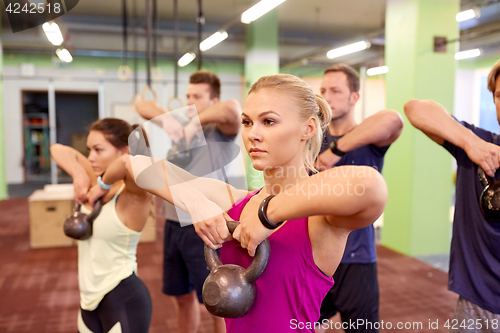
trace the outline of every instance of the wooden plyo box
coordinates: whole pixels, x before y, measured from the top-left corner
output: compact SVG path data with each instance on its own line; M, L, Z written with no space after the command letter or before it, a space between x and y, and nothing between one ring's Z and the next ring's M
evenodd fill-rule
M68 237L64 234L63 227L64 221L72 212L74 203L73 192L65 191L53 191L37 190L28 198L29 204L30 228L30 244L32 248L54 247L75 245L76 241Z
M51 185L44 187L44 190L36 190L29 198L30 234L30 244L31 248L71 246L76 245L76 240L68 237L64 234L63 227L66 218L72 213L74 204L73 187L63 183L63 185ZM156 239L156 220L155 199L153 198L151 202L151 210L140 238L140 242L154 242Z

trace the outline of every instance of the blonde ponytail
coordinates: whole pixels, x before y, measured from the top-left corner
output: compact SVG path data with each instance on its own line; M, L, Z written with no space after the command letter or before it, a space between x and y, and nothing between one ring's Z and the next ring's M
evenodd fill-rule
M309 149L303 153L307 154L304 159L304 164L310 171L317 172L316 168L314 167L314 163L320 151L323 139L323 134L327 129L332 116L331 109L327 102L326 102L322 96L315 94L316 102L318 107L318 111L315 117L318 125L318 129L315 135L307 142L309 143L305 146Z

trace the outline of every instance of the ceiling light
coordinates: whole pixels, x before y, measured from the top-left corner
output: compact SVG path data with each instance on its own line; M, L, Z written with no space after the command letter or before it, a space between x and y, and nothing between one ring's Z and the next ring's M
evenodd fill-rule
M470 50L464 51L463 51L456 53L454 57L455 57L456 60L460 60L465 59L477 57L481 55L481 53L480 49L476 49L478 48Z
M226 31L218 31L200 43L200 49L201 51L205 51L211 48L224 40L228 37L228 35Z
M61 61L68 63L73 61L73 58L70 53L67 49L57 49L56 52L57 55Z
M62 44L64 40L64 39L58 25L54 22L50 23L45 22L42 26L43 29L49 41L54 45L58 46Z
M372 76L383 74L387 73L388 71L388 66L381 66L379 67L369 68L367 71L367 75Z
M480 11L477 9L476 9L472 8L474 9L470 9L463 11L459 12L456 16L456 21L459 22L460 22L475 18L479 18L480 16Z
M187 66L190 63L196 58L196 54L194 53L185 53L178 61L178 66L183 67Z
M369 48L372 45L368 42L362 41L357 43L349 44L349 45L333 49L327 52L327 56L330 60L331 59L345 55L356 52L364 50Z
M262 0L244 12L241 16L241 23L248 24L256 20L285 1L287 0Z

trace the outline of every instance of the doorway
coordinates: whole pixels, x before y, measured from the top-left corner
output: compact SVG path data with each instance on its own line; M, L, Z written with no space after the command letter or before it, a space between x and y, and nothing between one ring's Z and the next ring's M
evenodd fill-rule
M49 184L51 179L49 100L47 91L22 91L23 111L24 155L25 183ZM71 92L55 92L55 128L56 142L73 148L87 156L86 139L89 126L99 118L98 105L98 92L89 93ZM71 177L58 167L58 183L65 183L72 182Z
M86 145L86 139L90 125L99 118L98 111L98 94L96 93L56 92L55 100L56 108L56 142L71 147L88 157L88 151ZM65 172L58 167L58 183L72 183L71 177Z

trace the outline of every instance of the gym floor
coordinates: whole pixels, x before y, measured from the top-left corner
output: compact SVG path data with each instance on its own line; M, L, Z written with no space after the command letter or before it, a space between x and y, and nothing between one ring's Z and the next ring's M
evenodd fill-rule
M77 275L77 247L66 248L30 249L29 242L29 229L28 202L26 198L14 198L9 200L0 201L0 288L2 296L0 304L0 332L22 333L27 332L49 333L64 332L76 332L76 318L79 305L79 299ZM438 329L432 329L432 332L449 332L443 325L446 321L452 317L457 295L447 290L447 273L419 260L402 255L382 246L377 246L380 293L380 320L393 325L393 330L382 329L381 332L394 331L398 322L414 327L404 331L419 332L429 332L429 322L439 321ZM175 304L171 297L161 294L162 274L162 240L163 220L158 211L157 230L157 240L153 243L141 243L138 247L138 273L149 289L153 304L153 313L150 332L177 332ZM213 332L210 318L203 312L200 333ZM328 332L344 332L340 329L329 329ZM419 322L423 324L420 329L412 325ZM338 315L334 320L338 321Z

